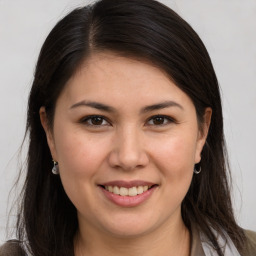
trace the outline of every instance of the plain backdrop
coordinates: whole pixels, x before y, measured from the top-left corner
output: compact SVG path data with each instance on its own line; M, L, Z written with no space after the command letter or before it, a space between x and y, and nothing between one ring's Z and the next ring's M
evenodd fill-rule
M256 152L255 148L256 142L256 13L256 0L183 0L169 1L161 1L168 5L180 14L185 20L189 22L203 40L210 54L222 89L225 131L231 163L233 179L233 198L236 216L239 223L244 228L256 230ZM28 0L0 0L0 244L5 238L5 228L7 220L8 195L19 169L18 156L18 151L24 135L27 100L29 90L32 82L35 63L41 46L48 33L58 20L75 7L87 4L93 1L71 0L46 0L42 1Z

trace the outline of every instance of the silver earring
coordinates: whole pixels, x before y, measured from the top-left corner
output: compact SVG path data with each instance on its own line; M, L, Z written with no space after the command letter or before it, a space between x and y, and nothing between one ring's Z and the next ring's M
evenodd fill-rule
M194 173L197 174L199 174L201 171L201 167L200 165L198 170L196 167L196 164L194 168Z
M59 173L59 169L58 162L57 162L53 160L53 163L54 165L52 169L52 173L55 175L58 175Z

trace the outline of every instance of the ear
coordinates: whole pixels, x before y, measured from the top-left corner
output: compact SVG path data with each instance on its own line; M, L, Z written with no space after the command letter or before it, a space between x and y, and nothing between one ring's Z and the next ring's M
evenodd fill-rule
M41 123L46 134L47 141L49 148L50 149L53 160L57 161L57 157L55 145L53 133L52 129L49 127L49 123L47 117L46 111L44 106L42 106L39 111L40 119Z
M195 163L199 163L201 160L201 153L206 141L210 125L211 121L212 111L213 110L209 107L205 109L204 117L203 118L203 122L200 126L198 133L197 143L196 150L195 159Z

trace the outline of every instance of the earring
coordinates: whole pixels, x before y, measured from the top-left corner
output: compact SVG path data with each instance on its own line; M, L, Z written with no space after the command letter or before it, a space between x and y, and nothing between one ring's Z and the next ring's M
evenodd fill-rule
M194 173L197 174L199 174L201 171L201 166L198 164L197 164L199 168L196 167L196 164L194 168Z
M58 175L59 173L59 169L58 162L57 162L53 160L53 163L54 165L52 169L52 173L55 175Z

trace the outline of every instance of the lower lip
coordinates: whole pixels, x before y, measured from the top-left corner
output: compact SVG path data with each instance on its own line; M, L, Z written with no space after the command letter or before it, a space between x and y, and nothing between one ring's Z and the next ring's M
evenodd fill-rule
M135 196L122 196L112 193L108 191L102 187L99 186L103 193L107 198L108 199L115 204L122 207L134 207L139 205L149 199L157 187L158 186L155 186L139 195Z

